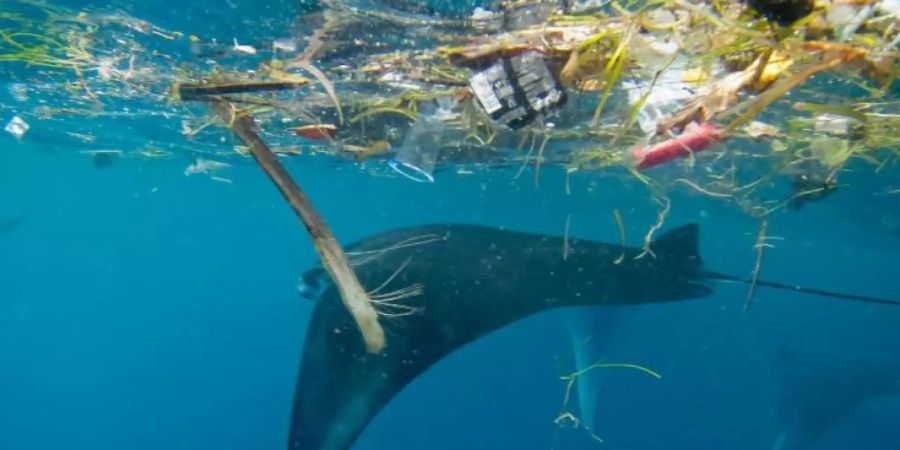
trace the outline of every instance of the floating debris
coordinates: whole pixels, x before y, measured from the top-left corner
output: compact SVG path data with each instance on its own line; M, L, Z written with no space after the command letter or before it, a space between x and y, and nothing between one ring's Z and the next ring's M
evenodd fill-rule
M280 51L292 53L297 51L297 44L295 40L290 38L281 38L273 41L273 51Z
M204 174L212 176L224 169L231 167L230 164L218 161L200 158L198 158L188 166L184 171L184 175L187 176L198 174Z
M22 83L10 83L8 86L8 91L14 100L18 102L24 102L28 101L29 97L28 92L29 91L28 86Z
M509 167L534 168L536 182L542 169L555 167L568 173L622 173L646 186L659 198L683 186L734 205L754 217L770 214L795 194L793 186L835 179L848 170L874 176L892 172L900 159L900 116L894 83L900 74L900 3L896 0L827 1L793 0L674 0L662 3L556 2L526 0L518 2L490 2L449 19L420 14L390 14L328 2L320 11L298 21L310 30L298 30L296 16L248 35L270 52L264 60L234 56L263 54L263 49L236 40L219 42L212 36L189 35L119 13L79 12L42 3L32 15L9 15L10 30L0 40L3 66L16 68L8 102L36 103L34 111L22 111L23 104L13 103L20 116L54 121L52 130L64 136L86 137L81 119L119 117L135 120L158 120L162 129L174 125L203 155L248 156L248 151L232 151L226 137L208 128L231 118L213 117L172 100L226 101L254 120L254 131L282 158L324 156L346 161L378 160L411 171L404 162L431 176L443 168L477 172ZM184 141L160 143L162 154L127 148L96 132L96 142L73 142L81 146L117 148L149 158L176 156ZM434 103L440 104L442 130L430 147L403 144L431 119ZM31 0L10 0L9 10L33 11ZM686 157L685 164L662 164ZM719 143L715 152L700 151Z
M235 52L242 53L250 55L256 55L257 53L256 49L250 45L245 45L239 44L236 38L232 41L234 42L233 49Z
M637 148L632 151L632 155L639 169L645 169L659 165L680 157L689 156L696 152L704 150L720 142L725 138L721 128L709 123L700 124L690 123L681 135L655 145Z
M564 104L566 100L566 93L552 75L542 56L535 52L526 52L510 57L501 59L483 71L476 73L471 79L469 83L482 108L494 120L513 129L522 128L535 120L538 116L546 114Z
M18 116L14 116L7 124L4 129L8 133L12 135L19 140L27 133L30 128L30 126L25 120Z
M405 137L402 145L395 156L390 162L390 167L408 179L419 182L434 182L433 172L437 162L441 139L445 129L445 123L435 115L420 118L409 131Z
M111 167L121 157L123 153L121 150L110 150L102 149L100 150L93 150L80 152L91 156L92 162L95 168L99 169L103 169Z
M333 139L337 131L337 126L330 124L319 124L317 125L305 125L296 127L291 130L293 133L304 138L316 141Z

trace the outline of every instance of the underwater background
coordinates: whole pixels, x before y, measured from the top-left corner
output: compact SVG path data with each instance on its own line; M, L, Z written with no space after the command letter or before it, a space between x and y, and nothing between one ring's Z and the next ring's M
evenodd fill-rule
M0 449L282 449L285 445L302 342L313 305L297 295L298 276L318 260L299 222L259 168L249 162L227 168L230 184L182 174L189 158L149 162L125 159L100 170L83 156L41 142L37 130L33 139L0 135L0 221L22 216L21 223L0 234ZM360 449L770 449L777 433L780 386L786 376L778 352L787 347L800 359L852 367L858 360L900 367L900 308L823 298L759 288L752 306L745 313L746 286L716 283L712 298L643 307L600 307L553 311L511 325L454 353L404 390L376 417L353 448ZM341 163L320 156L287 162L342 244L398 226L459 221L562 236L569 219L569 236L618 243L618 229L610 211L621 210L630 244L637 246L658 212L641 186L593 173L572 173L569 195L563 168L542 168L538 187L530 167L518 177L516 168L460 174L450 170L437 172L435 184L415 183L394 175L383 162ZM798 211L783 211L770 218L769 235L781 237L765 252L761 279L888 298L900 298L898 226L885 219L900 210L900 196L873 196L859 176L850 187ZM701 253L708 269L747 277L753 269L758 222L710 198L683 193L675 196L665 229L694 221L701 226ZM560 376L574 372L569 322L586 331L599 360L639 364L662 374L658 380L635 371L608 369L590 373L602 379L594 431L605 442L599 445L586 431L555 425L567 386ZM900 396L867 399L830 428L814 449L900 449ZM251 1L232 8L188 2L186 13L149 3L126 6L134 13L178 29L203 14L219 14L209 22L228 39L230 18L247 14ZM128 129L129 140L154 139L154 127ZM4 106L3 120L15 112Z

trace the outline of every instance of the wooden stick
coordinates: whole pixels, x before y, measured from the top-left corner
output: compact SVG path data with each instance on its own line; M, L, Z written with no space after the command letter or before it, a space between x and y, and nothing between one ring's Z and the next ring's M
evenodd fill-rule
M214 111L245 144L256 161L273 182L301 220L313 241L324 267L334 281L346 306L354 319L362 334L367 350L372 353L380 352L385 346L385 333L378 321L378 315L371 300L352 269L346 255L323 220L299 186L281 165L277 157L269 148L254 129L255 125L251 116L239 113L232 104L224 100L211 100Z
M176 97L183 101L192 100L212 100L217 96L242 93L268 91L276 91L296 89L307 84L307 81L259 81L257 82L244 82L212 84L177 83L173 86L172 90Z

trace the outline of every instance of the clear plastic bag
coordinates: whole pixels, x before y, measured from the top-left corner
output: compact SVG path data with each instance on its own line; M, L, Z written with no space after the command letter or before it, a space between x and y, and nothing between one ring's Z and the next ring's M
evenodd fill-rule
M392 168L403 176L418 182L434 182L433 174L441 146L440 142L445 128L445 124L439 115L421 116L407 133L401 146L394 157L389 163Z

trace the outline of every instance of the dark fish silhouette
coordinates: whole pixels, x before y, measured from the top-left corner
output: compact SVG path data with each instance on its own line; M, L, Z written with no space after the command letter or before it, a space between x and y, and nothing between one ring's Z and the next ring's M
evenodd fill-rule
M425 226L389 231L362 240L346 248L359 278L377 304L387 336L386 350L378 354L367 353L361 336L337 292L320 267L304 274L300 291L305 298L318 298L307 333L296 391L289 440L289 450L339 450L349 448L373 417L405 386L439 360L468 343L523 318L553 308L586 305L634 305L686 300L708 296L712 289L703 283L711 280L747 281L702 270L702 261L697 251L698 227L693 224L671 230L658 238L652 248L655 255L637 258L642 249L562 237L524 233L479 226L450 224ZM760 285L865 301L891 301L808 289L761 281Z
M17 228L26 220L27 216L27 212L23 212L13 218L5 219L0 218L0 235L10 232Z

